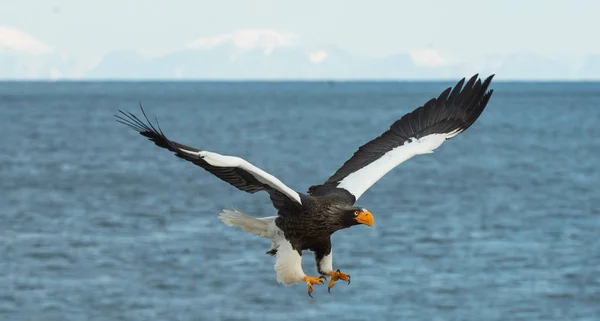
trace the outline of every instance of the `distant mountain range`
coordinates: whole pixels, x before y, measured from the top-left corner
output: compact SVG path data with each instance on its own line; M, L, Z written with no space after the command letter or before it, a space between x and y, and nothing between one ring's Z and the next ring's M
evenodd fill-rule
M571 59L550 59L530 54L497 55L480 57L473 60L458 62L446 62L433 50L417 53L401 53L382 58L359 56L333 46L298 45L291 37L261 30L250 34L229 34L216 37L199 39L186 47L158 57L153 57L130 51L111 52L103 56L99 61L92 63L56 53L29 54L0 51L0 79L105 79L124 80L147 79L184 80L244 80L251 79L262 80L293 79L305 80L316 79L349 80L418 80L458 78L478 72L484 74L496 73L498 79L552 80L600 80L600 55Z
M416 67L408 54L399 54L383 59L377 59L355 56L334 47L324 47L314 51L296 47L279 47L266 52L262 49L254 49L241 51L228 43L208 50L185 50L152 59L144 57L134 52L116 52L108 55L85 76L93 78L111 78L117 74L121 77L134 78L187 79L345 79L368 78L421 78L436 77L437 71Z

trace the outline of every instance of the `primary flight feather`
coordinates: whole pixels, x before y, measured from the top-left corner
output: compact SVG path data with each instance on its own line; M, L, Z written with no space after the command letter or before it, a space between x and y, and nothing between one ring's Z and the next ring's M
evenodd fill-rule
M482 81L476 74L466 82L464 78L453 87L448 88L439 95L393 123L386 132L362 146L327 180L322 184L311 186L306 194L295 191L273 176L239 157L228 156L187 146L168 139L161 130L156 119L156 127L150 122L141 106L143 120L135 115L121 111L116 116L118 121L134 129L160 147L170 150L178 157L193 163L240 190L250 193L261 191L267 192L277 212L276 216L255 218L235 210L224 210L219 217L226 225L239 227L248 232L258 236L271 239L271 246L267 253L276 256L275 269L277 280L286 285L305 282L311 297L314 285L322 284L329 278L328 291L339 279L350 283L350 275L333 268L331 235L337 231L356 225L364 224L371 227L374 223L374 216L367 210L354 203L377 181L395 167L414 156L431 153L443 143L469 128L483 112L494 90L488 90L493 75ZM303 250L313 251L319 277L312 277L305 274L301 264Z

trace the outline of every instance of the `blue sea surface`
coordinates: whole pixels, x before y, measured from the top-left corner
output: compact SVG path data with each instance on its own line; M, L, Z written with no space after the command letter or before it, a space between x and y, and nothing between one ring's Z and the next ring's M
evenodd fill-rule
M447 82L323 83L93 82L2 82L0 90L0 320L130 320L487 320L541 320L600 321L600 83L491 83L495 93L479 120L468 130L444 144L432 154L414 157L387 174L361 197L358 203L375 214L375 227L357 226L333 235L334 267L352 275L352 284L338 283L329 295L325 286L316 287L311 300L304 285L284 287L275 281L274 258L265 254L270 242L221 223L216 216L223 208L236 208L255 216L275 215L267 193L245 194L201 169L178 158L114 120L118 108L138 113L141 101L150 117L157 116L163 130L170 139L198 148L241 157L277 177L293 189L303 192L312 184L324 182L361 145L382 133L396 120L455 83ZM312 253L305 252L303 266L308 275L316 275Z

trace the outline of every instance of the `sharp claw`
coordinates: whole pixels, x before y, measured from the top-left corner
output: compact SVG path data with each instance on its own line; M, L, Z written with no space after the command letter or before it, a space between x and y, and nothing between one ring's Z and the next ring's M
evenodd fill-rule
M328 287L328 293L331 293L331 290L330 292L331 288L332 287Z
M337 269L337 272L340 272L340 269Z
M350 285L351 278L349 274L348 277L348 285Z

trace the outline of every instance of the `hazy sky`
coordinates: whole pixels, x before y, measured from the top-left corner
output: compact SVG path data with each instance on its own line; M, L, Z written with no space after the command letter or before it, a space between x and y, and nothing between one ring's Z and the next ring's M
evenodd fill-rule
M160 0L133 1L126 0L0 0L0 26L22 31L55 51L84 56L100 55L110 51L130 49L162 53L182 47L195 39L250 28L266 28L295 34L305 42L320 44L333 44L356 53L378 56L427 48L432 48L445 55L466 57L484 54L526 52L552 56L600 54L600 0L553 1L531 0L451 0L388 1L292 0Z

